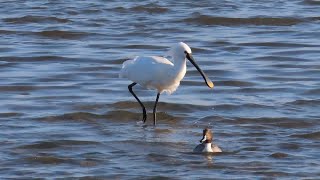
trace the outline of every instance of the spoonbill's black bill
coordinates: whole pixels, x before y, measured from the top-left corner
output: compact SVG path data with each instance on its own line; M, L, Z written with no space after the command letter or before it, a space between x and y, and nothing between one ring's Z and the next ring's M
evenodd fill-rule
M139 103L142 108L143 114L143 122L145 123L147 116L145 107L133 91L132 88L137 84L149 89L153 89L157 90L157 95L153 110L154 124L155 126L156 122L156 112L157 104L159 97L162 92L166 92L170 94L176 90L180 84L180 82L186 74L186 59L188 59L195 67L199 72L203 78L206 84L209 88L213 88L214 84L200 68L195 61L192 55L191 49L186 43L180 42L175 45L169 50L168 55L172 57L171 61L166 58L162 57L154 56L142 57L144 56L138 56L132 60L128 60L123 63L122 68L120 73L120 77L126 78L134 82L128 86L129 91L135 98Z

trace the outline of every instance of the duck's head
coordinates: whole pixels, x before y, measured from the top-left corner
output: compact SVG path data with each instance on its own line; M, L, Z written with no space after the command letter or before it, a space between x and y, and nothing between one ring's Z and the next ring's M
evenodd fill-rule
M213 138L213 135L211 130L207 128L203 130L203 137L200 141L201 143L205 143L203 142L207 143L211 143Z

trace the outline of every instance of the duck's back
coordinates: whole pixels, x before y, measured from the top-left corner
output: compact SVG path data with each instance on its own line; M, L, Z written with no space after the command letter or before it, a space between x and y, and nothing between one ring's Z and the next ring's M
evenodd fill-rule
M222 152L222 151L217 145L213 144L212 145L212 151L215 152Z
M205 148L204 144L200 144L198 145L194 148L193 152L203 152Z
M223 151L216 145L214 144L211 145L211 150L206 150L206 147L204 143L198 145L194 148L193 152L212 152L216 153L221 152Z

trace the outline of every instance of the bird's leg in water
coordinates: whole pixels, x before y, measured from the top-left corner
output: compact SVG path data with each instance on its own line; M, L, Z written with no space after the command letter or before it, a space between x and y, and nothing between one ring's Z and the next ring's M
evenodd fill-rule
M142 108L143 112L143 121L145 124L147 117L146 110L144 106L137 96L135 94L132 89L132 87L136 85L138 83L133 82L135 83L130 84L128 87L128 88L130 92L135 98L139 103Z
M156 113L157 107L156 109L158 101L160 94L161 93L158 93L156 99L153 110L154 124L155 126L156 124Z

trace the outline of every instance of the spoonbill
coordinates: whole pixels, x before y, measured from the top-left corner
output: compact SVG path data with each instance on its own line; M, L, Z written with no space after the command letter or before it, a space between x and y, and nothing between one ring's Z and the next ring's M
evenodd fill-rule
M119 75L122 78L127 78L133 82L128 87L129 91L135 98L139 103L142 108L143 116L143 123L145 123L147 118L146 110L144 105L133 91L132 88L137 84L148 89L153 89L157 90L157 94L155 102L153 109L153 115L154 125L156 125L156 118L157 104L161 93L166 92L169 94L173 93L178 87L181 81L184 77L186 73L186 58L190 61L200 73L204 80L206 84L209 88L213 88L214 84L212 82L207 76L199 67L196 63L192 55L191 49L186 43L180 42L175 45L168 51L167 55L171 57L171 61L164 57L154 56L137 56L132 60L128 60L123 63L122 68Z

